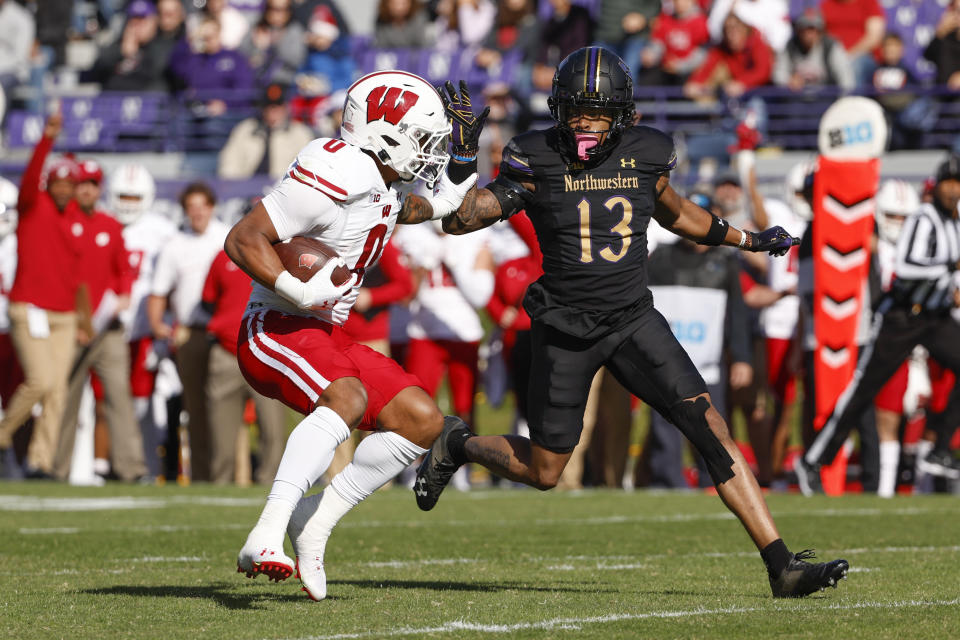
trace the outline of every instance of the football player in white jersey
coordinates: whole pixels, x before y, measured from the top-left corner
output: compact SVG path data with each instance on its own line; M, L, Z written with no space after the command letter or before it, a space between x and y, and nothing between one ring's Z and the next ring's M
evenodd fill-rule
M120 165L110 176L107 187L108 209L124 227L123 236L129 255L132 284L130 295L130 305L119 314L131 348L131 388L134 398L134 408L143 438L146 461L150 475L158 476L163 472L156 449L162 440L162 431L165 426L157 423L151 405L156 373L156 354L146 310L146 302L151 289L154 268L161 249L176 232L176 227L166 218L152 211L156 189L155 181L147 169L138 163Z
M895 495L900 453L899 429L901 416L904 412L904 398L911 378L924 375L919 368L911 366L909 357L877 394L874 401L879 442L879 467L878 496L891 498ZM876 196L875 212L878 231L876 249L883 291L889 290L895 275L896 253L898 238L906 218L919 212L921 205L918 193L909 183L898 179L887 179L881 184ZM914 389L919 381L914 380ZM925 382L929 387L929 377ZM923 380L918 383L923 387Z
M291 576L295 563L283 553L284 532L291 536L302 586L313 600L323 599L327 593L323 562L326 541L339 518L425 452L442 429L445 419L429 395L393 360L352 341L341 328L357 296L366 269L377 261L397 222L407 224L438 219L455 211L476 179L476 173L456 184L446 176L450 128L439 93L421 77L398 70L367 74L347 91L340 139L316 139L301 150L281 183L232 229L224 245L228 255L256 281L240 332L238 358L246 379L261 394L278 399L307 416L291 433L264 510L238 555L238 570L252 577L262 573L277 581ZM272 245L297 235L313 236L339 253L305 284L285 270ZM327 469L336 447L357 427L374 431L358 445L353 459L320 494L302 498ZM401 201L395 185L420 179L434 188L432 197L409 195ZM341 286L332 285L331 273L339 264L348 267L354 276Z

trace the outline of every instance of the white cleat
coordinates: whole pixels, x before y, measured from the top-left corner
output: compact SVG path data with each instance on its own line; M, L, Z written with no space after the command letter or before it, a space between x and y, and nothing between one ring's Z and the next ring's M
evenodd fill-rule
M296 573L302 584L302 589L313 601L320 601L326 598L327 590L326 579L323 560L325 550L326 538L311 537L308 528L309 519L316 513L322 493L301 499L291 517L287 528L287 532L292 542L296 559Z
M285 554L282 547L277 547L263 541L263 536L255 535L255 528L248 537L244 546L238 554L237 565L237 573L245 573L248 578L255 578L259 574L267 575L269 579L278 582L289 578L294 572L294 561Z

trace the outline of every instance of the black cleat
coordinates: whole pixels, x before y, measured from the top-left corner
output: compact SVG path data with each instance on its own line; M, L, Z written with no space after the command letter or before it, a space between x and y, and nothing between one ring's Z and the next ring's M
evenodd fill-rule
M821 467L819 464L815 465L811 465L806 462L803 456L799 456L794 466L798 484L803 495L809 497L818 494L824 493L820 475Z
M785 569L776 577L769 575L772 592L774 598L803 597L815 592L824 590L827 586L836 588L839 580L845 578L849 567L847 560L840 559L824 563L811 564L805 560L815 558L814 550L804 550L794 555Z
M921 458L917 463L917 468L921 471L928 474L955 480L960 478L960 462L948 451L941 451L933 450L925 458Z
M464 421L455 416L445 416L443 429L424 458L417 470L415 483L413 488L418 506L422 511L429 511L435 506L441 494L453 475L461 465L455 462L449 450L450 442L456 439L463 439L473 435Z

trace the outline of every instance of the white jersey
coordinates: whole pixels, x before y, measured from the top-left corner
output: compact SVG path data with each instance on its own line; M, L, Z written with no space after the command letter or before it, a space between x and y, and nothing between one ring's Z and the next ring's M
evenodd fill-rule
M9 305L9 292L13 285L17 266L17 238L16 233L10 233L0 239L0 333L8 333L10 324L8 315Z
M482 339L484 331L475 307L469 301L458 284L475 276L474 266L481 250L486 247L489 230L485 229L465 235L440 235L429 225L405 227L400 248L405 252L412 266L423 268L426 272L420 283L416 296L410 306L411 316L406 330L410 339L449 340L463 342L475 342Z
M197 233L189 229L177 232L163 247L157 260L151 288L151 294L164 297L171 294L171 306L178 323L183 326L205 326L210 316L201 306L202 290L212 262L222 248L229 229L226 224L216 219L211 219L203 233Z
M151 331L146 311L147 298L151 291L153 277L157 260L161 250L177 232L175 225L163 216L147 212L123 229L123 239L129 255L129 264L135 275L130 294L130 306L118 315L129 340L136 340L149 335Z
M760 322L765 336L769 338L790 339L794 335L799 317L799 297L795 295L786 295L761 311ZM778 257L768 256L767 286L776 291L796 290L798 285L799 265L799 246L790 249L786 256ZM799 237L803 235L807 223L793 212L787 204L779 200L765 199L764 205L768 218L768 226L781 226L792 236Z
M334 316L345 319L362 286L364 271L376 263L394 230L401 203L398 191L385 184L374 161L359 148L341 140L318 138L303 148L278 186L262 200L264 206L281 241L296 236L304 236L314 238L333 248L358 277L353 287L337 301L333 309L319 311L301 310L269 287L254 283L250 304L266 306L288 314L311 316L337 325Z
M494 263L500 265L508 261L528 256L531 252L523 239L516 232L510 224L495 224L489 227L489 240L488 247L491 252Z
M878 235L876 245L876 255L880 273L882 290L887 292L890 288L895 274L897 245L894 243L888 242Z

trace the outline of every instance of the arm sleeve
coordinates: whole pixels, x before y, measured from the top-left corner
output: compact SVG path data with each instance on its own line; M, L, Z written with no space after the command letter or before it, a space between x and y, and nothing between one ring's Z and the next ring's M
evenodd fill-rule
M43 135L36 146L29 162L22 176L18 198L18 212L20 216L27 215L36 203L40 190L40 180L44 163L53 145L53 140Z
M288 175L272 192L263 198L262 202L273 224L280 240L285 240L315 229L321 229L335 223L339 213L339 207L323 189L310 183L305 179Z
M387 279L387 283L369 290L371 297L371 306L377 307L384 306L400 301L409 296L413 293L414 285L411 273L400 261L400 252L392 243L388 243L381 257L379 264L382 272Z
M740 267L735 257L728 261L729 268L727 288L728 297L726 331L726 339L734 362L741 362L752 363L753 359L749 331L750 325L741 287Z

